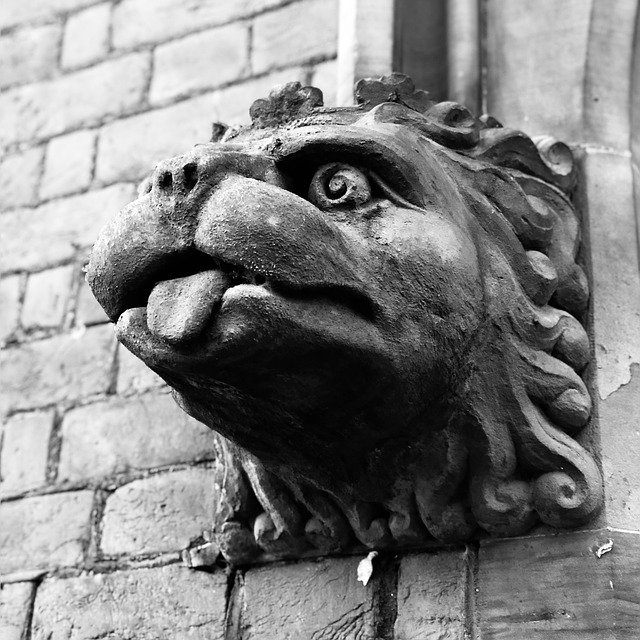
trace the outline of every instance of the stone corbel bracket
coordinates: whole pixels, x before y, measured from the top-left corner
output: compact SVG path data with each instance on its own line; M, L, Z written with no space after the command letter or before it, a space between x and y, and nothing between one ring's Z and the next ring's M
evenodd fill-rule
M397 74L357 83L354 108L325 108L320 90L290 82L251 106L252 126L230 129L216 124L213 141L159 164L139 197L109 224L95 245L87 274L90 287L114 323L119 340L166 380L184 410L219 433L218 481L211 495L217 506L211 541L229 562L337 552L359 545L375 548L420 547L435 541L456 542L487 534L503 536L521 535L540 522L556 527L578 527L593 518L602 504L601 476L593 458L574 437L590 420L591 396L580 376L591 357L588 337L580 320L589 301L587 278L575 260L580 246L580 223L570 199L576 176L571 152L565 145L545 138L536 142L488 117L475 118L460 104L432 101L405 76Z

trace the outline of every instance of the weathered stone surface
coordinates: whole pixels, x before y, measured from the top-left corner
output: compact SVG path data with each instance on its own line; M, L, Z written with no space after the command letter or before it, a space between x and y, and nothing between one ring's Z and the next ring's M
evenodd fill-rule
M27 582L18 582L9 584L0 585L0 637L4 640L22 640L27 637L27 633L29 610L34 588L33 583Z
M156 48L154 55L154 70L149 99L152 104L163 102L182 95L186 95L193 91L215 87L240 78L246 72L248 64L248 28L244 23L240 23L201 32ZM209 61L215 61L217 71L213 74Z
M215 495L213 495L214 471L210 469L192 468L184 470L154 475L144 479L134 481L119 488L108 498L103 518L102 550L105 555L138 554L178 551L186 547L191 539L195 538L212 527Z
M0 504L0 574L34 569L76 566L82 563L84 550L89 538L90 528L90 517L93 504L93 491L80 491L25 498Z
M19 306L21 291L21 276L7 276L0 279L0 343L6 340L13 332L17 328L19 317Z
M272 566L249 570L245 575L241 623L245 640L276 638L280 640L316 640L322 638L334 640L373 639L372 586L365 587L357 581L357 566L359 558L325 560L314 563L307 562L289 566Z
M0 96L0 145L54 136L74 128L96 124L103 118L110 115L120 115L140 105L145 91L150 63L149 54L137 53L113 60L45 82L27 85L8 90Z
M54 138L48 143L40 192L41 198L53 198L84 190L89 187L92 178L96 132L91 130L83 130Z
M119 395L127 395L143 393L150 390L160 388L165 386L164 381L154 372L145 365L146 364L121 345L118 346L118 370L117 391Z
M477 596L480 634L483 640L553 640L560 638L571 640L634 640L640 627L640 607L637 579L640 574L640 534L604 529L519 539L487 541L481 544Z
M8 34L0 36L0 88L19 83L23 84L40 80L46 78L56 69L61 31L60 24L51 24L29 28L18 29Z
M224 640L224 628L226 577L221 573L212 574L192 571L178 566L122 571L109 574L89 574L74 578L46 580L40 587L35 599L32 640L95 640L99 638L129 638L137 640L156 640L163 638L174 640Z
M107 54L109 45L109 35L111 4L106 2L88 8L71 16L66 22L61 60L62 66L68 68L83 66L98 61Z
M158 42L209 26L228 22L236 18L265 10L278 5L285 0L236 0L232 2L205 2L199 1L191 4L186 11L183 0L125 0L116 6L114 13L113 33L114 47L119 48L127 48L150 42ZM144 29L139 28L144 25Z
M73 265L69 265L44 271L30 275L27 281L26 291L21 314L21 323L24 328L50 328L59 327L63 321L67 312L69 299L71 291L74 269Z
M0 458L0 491L7 492L28 490L45 484L50 439L54 418L53 410L33 413L18 414L7 420L2 441L2 450Z
M7 27L26 22L48 20L61 13L77 9L92 3L95 0L47 0L47 2L25 2L22 0L3 0L0 6L0 29Z
M43 154L43 147L35 147L21 152L5 156L0 165L0 193L2 193L2 201L0 208L5 209L21 206L32 205L37 201L37 188L40 177Z
M179 409L170 395L157 393L126 399L119 398L74 409L65 415L62 426L62 445L58 476L59 481L93 478L134 470L144 469L176 463L211 459L215 457L215 435L211 430L189 417Z
M466 570L464 560L464 551L441 551L436 553L405 556L401 561L397 590L397 616L395 624L395 640L421 640L431 638L441 640L465 640L465 604Z
M70 402L99 393L105 393L111 383L111 373L114 350L114 336L110 326L98 326L81 333L77 332L32 342L3 351L1 373L3 388L0 404L3 410L36 408L58 402Z
M75 257L79 247L87 247L94 241L99 231L113 214L131 200L135 191L135 186L127 184L119 184L84 194L50 202L35 209L26 209L13 211L3 214L3 247L0 253L0 272L19 270L36 270L55 265ZM42 233L43 228L47 228L47 234Z
M84 278L84 274L80 274L81 278L76 306L75 319L77 325L86 326L105 323L108 319L104 311L97 302L88 287Z
M335 55L337 47L338 9L337 0L304 0L257 17L254 23L251 61L253 72L262 72L275 67L288 66L295 63L321 56L328 57Z

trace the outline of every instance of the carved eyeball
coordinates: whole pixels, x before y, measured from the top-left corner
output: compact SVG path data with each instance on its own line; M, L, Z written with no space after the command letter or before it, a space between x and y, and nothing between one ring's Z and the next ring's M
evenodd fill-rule
M317 169L310 183L308 195L309 200L321 209L326 209L344 206L357 206L367 203L372 197L371 185L369 179L364 172L353 166L342 163L330 163Z

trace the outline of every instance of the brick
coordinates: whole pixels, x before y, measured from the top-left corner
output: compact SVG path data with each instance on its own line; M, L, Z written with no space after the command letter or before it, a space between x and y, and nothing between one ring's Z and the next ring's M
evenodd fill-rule
M79 248L88 247L96 240L99 231L113 215L131 201L135 195L134 185L117 184L106 188L67 198L49 202L35 209L20 209L2 214L2 221L4 236L2 241L3 249L0 253L0 272L20 270L36 270L52 266L76 258ZM46 234L41 231L47 229Z
M61 63L63 67L68 68L83 66L97 61L105 57L108 52L109 44L109 33L111 13L111 4L106 2L88 8L69 17L66 24L62 52Z
M93 640L99 638L129 638L139 640L156 640L160 638L171 638L177 640L224 640L226 576L222 573L202 573L173 565L164 567L94 575L90 574L62 580L56 579L45 580L38 590L34 607L32 639L37 640Z
M0 585L0 637L4 640L22 640L28 637L29 612L35 587L31 582L18 582L8 584Z
M154 393L128 399L119 398L75 409L66 414L62 426L62 445L58 476L59 481L70 480L74 481L178 463L214 459L216 450L214 433L181 410L170 395Z
M330 106L337 106L337 88L338 84L337 67L337 60L330 60L316 65L313 69L311 85L316 87L322 90L325 105Z
M80 191L89 187L93 172L96 131L83 130L54 138L48 143L40 192L41 198L46 199L57 197Z
M2 445L2 452L0 458L0 489L4 493L14 491L24 491L44 485L46 481L46 476L49 445L54 419L54 411L46 411L23 414L17 414L5 423Z
M141 360L135 356L123 346L119 344L118 349L118 370L117 393L123 395L139 394L153 389L157 389L165 386L165 382Z
M83 559L83 550L88 540L90 531L90 518L93 502L93 493L89 491L81 491L26 498L0 504L0 520L2 524L0 531L0 574L35 569L47 569L80 565Z
M90 4L95 0L47 0L47 2L26 2L23 0L3 0L0 4L0 29L26 22L48 20L60 13L70 11Z
M0 345L14 332L18 325L21 282L21 276L8 276L0 279Z
M140 105L144 97L150 62L148 53L137 53L103 63L90 68L61 76L53 80L22 86L5 91L0 97L0 146L28 140L47 138L73 129L96 124L107 116L125 113Z
M405 556L401 561L397 590L397 616L395 624L395 637L404 640L420 640L424 638L438 638L442 640L465 640L465 568L463 551L441 551L436 553Z
M56 69L60 36L60 26L55 24L29 28L20 29L0 37L0 89L13 84L34 82L46 78Z
M201 89L211 88L240 78L246 71L248 63L248 28L243 24L232 24L227 26L198 33L156 48L154 62L154 71L149 100L153 105Z
M115 7L113 22L113 40L115 48L130 48L141 44L159 42L206 27L228 22L236 18L252 14L281 4L284 0L234 0L234 2L206 2L201 0L185 5L184 0L124 0Z
M0 207L4 209L35 204L37 200L37 189L40 176L44 150L43 147L35 147L21 152L5 156L4 160L0 164L0 193L2 193L2 201Z
M248 571L245 576L244 587L244 604L241 623L246 632L244 640L256 640L260 638L274 638L308 640L319 638L373 640L372 583L366 588L356 581L358 558L345 558L283 566L269 566Z
M82 274L78 296L75 315L76 324L80 326L87 326L105 323L109 321L108 317L93 295L85 279L83 274Z
M212 527L214 512L214 469L191 468L185 470L159 474L143 479L134 481L119 488L108 498L103 516L102 549L106 555L139 554L178 551L186 547L190 541Z
M253 32L252 67L254 72L259 73L274 67L280 67L322 56L330 57L336 54L337 44L338 10L337 0L302 0L295 3L257 17L254 22Z
M68 306L74 268L70 265L44 271L30 275L27 281L26 291L21 316L21 323L24 328L50 328L59 327L63 322Z
M3 410L38 408L60 402L70 402L99 393L104 393L109 389L115 338L110 326L98 326L88 330L28 343L3 351L1 368L3 391L0 401Z

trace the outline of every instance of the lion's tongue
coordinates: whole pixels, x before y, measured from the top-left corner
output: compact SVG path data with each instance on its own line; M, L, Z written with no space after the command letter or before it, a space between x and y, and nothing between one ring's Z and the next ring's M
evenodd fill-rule
M211 317L214 306L220 301L225 291L231 284L230 278L222 272L215 270L208 270L184 277L160 282L153 289L149 297L147 308L147 324L151 332L168 342L176 344L192 339L203 331Z

